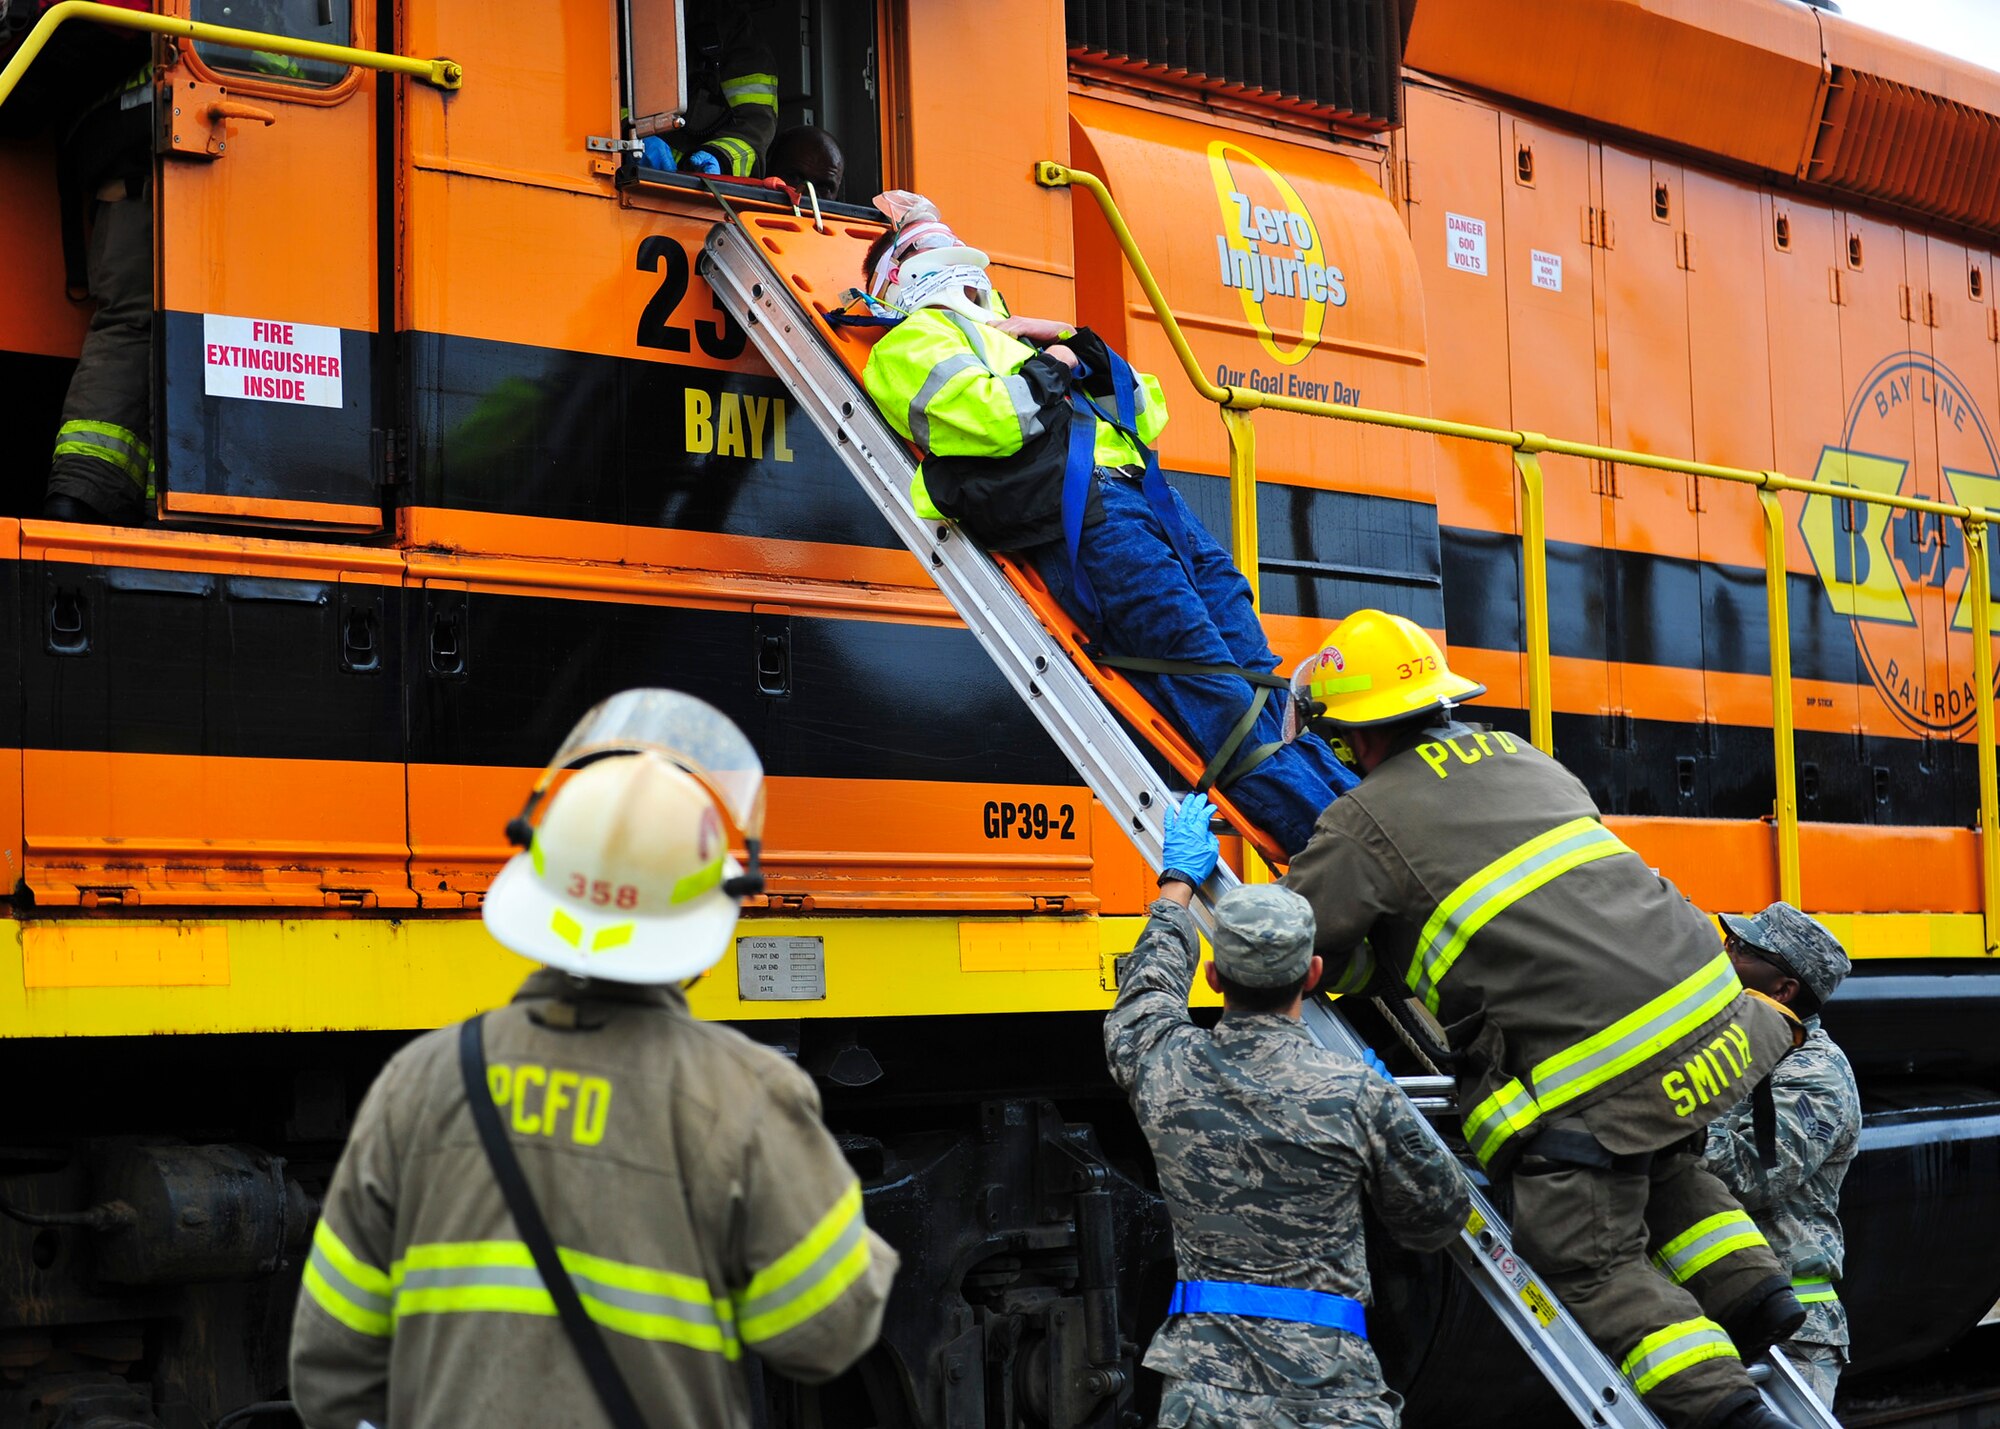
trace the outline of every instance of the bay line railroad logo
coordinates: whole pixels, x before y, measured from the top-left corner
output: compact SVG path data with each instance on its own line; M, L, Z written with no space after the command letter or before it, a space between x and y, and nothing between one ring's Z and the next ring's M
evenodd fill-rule
M1975 722L1971 607L1965 541L1957 521L1936 514L1887 508L1812 493L1797 520L1832 610L1850 620L1862 661L1879 692L1903 724L1919 734L1957 736ZM1905 351L1882 358L1860 383L1848 410L1840 443L1823 449L1815 475L1819 481L1863 490L2000 509L2000 455L1976 397L1952 371L1926 354Z

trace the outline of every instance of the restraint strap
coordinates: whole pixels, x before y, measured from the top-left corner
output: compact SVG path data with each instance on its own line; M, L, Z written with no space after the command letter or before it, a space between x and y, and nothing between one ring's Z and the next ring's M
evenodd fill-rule
M468 1103L487 1158L523 1242L527 1245L541 1280L554 1303L560 1321L584 1367L604 1411L616 1429L646 1429L646 1423L596 1324L589 1316L564 1265L501 1124L488 1083L483 1041L483 1014L465 1021L459 1033L459 1061Z
M1114 655L1086 643L1083 651L1096 664L1124 670L1175 676L1231 676L1240 678L1253 685L1273 689L1287 689L1290 681L1276 674L1227 664L1184 661L1147 657Z
M1146 657L1111 655L1086 645L1083 652L1096 664L1122 670L1169 676L1226 676L1240 678L1255 687L1251 703L1213 755L1194 789L1201 793L1212 787L1226 789L1284 747L1281 740L1255 746L1231 763L1262 712L1272 690L1289 689L1289 680L1270 672L1262 672L1238 666Z
M1342 1330L1366 1340L1365 1307L1358 1300L1332 1293L1248 1283L1221 1281L1182 1281L1177 1283L1168 1307L1168 1314L1206 1314L1282 1320Z
M1224 787L1247 771L1234 769L1229 763L1255 724L1269 698L1270 690L1260 685L1254 690L1252 700L1210 759L1195 787L1195 792L1206 792L1211 786ZM1276 746L1263 746L1260 755L1267 757ZM1261 751L1252 751L1252 755L1259 755Z

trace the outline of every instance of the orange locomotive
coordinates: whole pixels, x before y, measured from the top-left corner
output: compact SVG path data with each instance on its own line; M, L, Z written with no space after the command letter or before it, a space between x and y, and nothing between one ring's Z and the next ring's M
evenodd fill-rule
M471 0L165 1L152 34L154 281L151 508L138 528L40 520L49 453L88 312L65 300L53 138L0 109L0 208L3 570L18 698L0 706L0 839L12 888L0 998L10 1063L39 1090L0 1166L0 1251L13 1292L0 1329L0 1395L82 1385L178 1423L273 1393L298 1245L356 1096L399 1037L502 999L522 973L473 916L526 785L578 713L617 688L670 683L722 708L756 741L771 776L766 905L693 1001L794 1051L820 1079L906 1272L883 1349L845 1384L770 1395L780 1422L1107 1425L1150 1393L1121 1349L1157 1319L1171 1270L1129 1119L1103 1075L1096 1029L1151 880L694 271L717 204L701 183L642 164L632 118L670 109L697 48L667 0L557 6L503 23ZM1082 318L1168 388L1162 460L1202 518L1228 531L1231 435L1189 383L1110 225L1084 195L1035 183L1039 160L1103 176L1211 382L1278 397L1427 415L1976 506L2000 506L1993 199L1964 178L1992 155L2000 80L1789 0L1348 0L1284 12L1238 3L1016 5L810 0L745 12L775 40L781 111L840 137L851 198L891 185L923 191L985 250L1014 311ZM1944 1079L1995 1075L1976 1020L1987 1004L1966 541L1949 519L1809 495L1786 496L1803 900L1869 961L1831 1017L1882 1107L1913 1106L1851 1182L1850 1206L1902 1205L1850 1229L1858 1364L1918 1358L1957 1337L2000 1290L2000 1265L1908 1263L1912 1221L1978 1216L1910 1200L1907 1157L1997 1158ZM1555 742L1626 838L1710 911L1754 910L1780 891L1757 499L1722 480L1546 455ZM1255 417L1257 577L1272 641L1289 662L1348 609L1375 604L1441 632L1504 726L1527 727L1519 501L1504 450L1270 411ZM1409 1381L1451 1307L1435 1266L1400 1268L1422 1292L1377 1341ZM808 202L790 222L843 234L828 306L880 226L866 209ZM1412 1382L1413 1422L1506 1413L1431 1376ZM56 7L64 27L113 27L102 7ZM202 22L262 31L232 48L189 30ZM115 1228L90 1209L121 1198L141 1220Z

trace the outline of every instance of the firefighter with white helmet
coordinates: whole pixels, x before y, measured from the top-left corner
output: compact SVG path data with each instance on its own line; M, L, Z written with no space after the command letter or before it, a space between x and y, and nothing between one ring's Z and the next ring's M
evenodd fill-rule
M729 1029L693 1019L681 988L726 954L744 896L761 890L762 769L740 730L703 702L667 691L629 691L592 710L559 752L508 833L525 848L500 873L483 908L487 929L504 945L543 964L505 1009L418 1038L390 1061L363 1103L316 1229L295 1319L290 1368L297 1411L311 1429L447 1423L748 1426L752 1410L740 1359L747 1348L778 1371L811 1382L840 1374L875 1342L897 1257L863 1222L861 1186L822 1123L812 1082L789 1061Z

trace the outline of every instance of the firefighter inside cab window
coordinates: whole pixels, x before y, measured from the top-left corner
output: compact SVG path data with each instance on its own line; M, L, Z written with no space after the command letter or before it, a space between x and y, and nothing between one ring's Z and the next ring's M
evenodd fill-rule
M20 109L58 139L58 176L66 278L71 297L95 306L56 432L41 515L49 519L127 524L143 521L154 499L152 347L152 211L154 79L143 42L124 32L78 26L83 37L49 72L73 80ZM348 0L197 0L194 18L218 25L336 43L351 41ZM323 88L341 81L347 67L269 52L202 45L201 58L216 71Z
M349 0L195 0L193 19L211 24L339 45L353 44ZM202 44L196 50L205 65L220 75L240 75L323 88L339 83L348 73L346 66L322 60Z
M745 7L696 1L688 6L685 36L688 106L679 129L642 124L637 135L644 143L644 165L655 169L747 178L757 175L778 126L778 84L774 60L763 31L776 17Z

